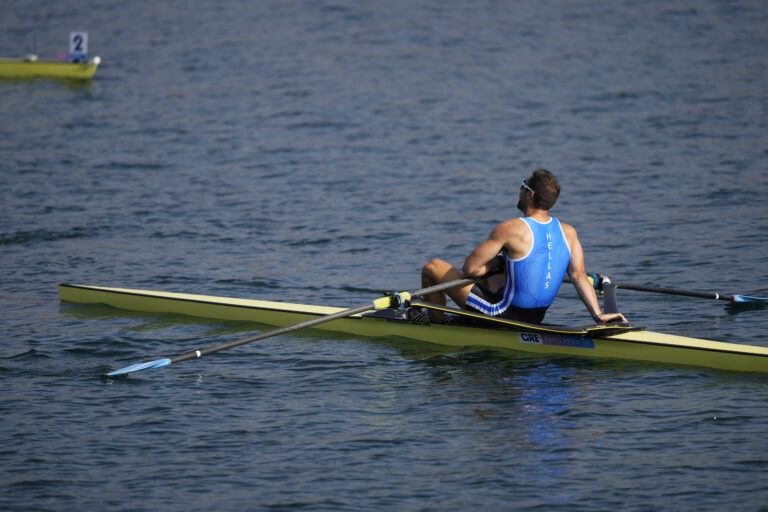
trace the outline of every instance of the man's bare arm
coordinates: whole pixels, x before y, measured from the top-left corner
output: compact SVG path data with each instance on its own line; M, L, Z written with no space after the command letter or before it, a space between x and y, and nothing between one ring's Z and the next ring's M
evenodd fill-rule
M498 265L494 260L501 250L504 244L498 240L490 238L476 248L467 258L462 268L463 275L471 277L481 276L497 269Z
M467 258L461 270L465 276L479 276L484 275L499 268L499 263L495 259L498 254L506 247L508 248L520 243L521 231L520 223L525 223L520 219L515 219L501 223L496 226L489 236L487 240L474 249L474 251Z
M593 286L588 279L585 269L583 250L578 238L575 230L571 227L567 225L563 225L571 250L571 257L568 269L568 273L580 298L587 308L594 321L598 323L621 322L627 322L626 318L620 313L603 313L600 308L598 300Z

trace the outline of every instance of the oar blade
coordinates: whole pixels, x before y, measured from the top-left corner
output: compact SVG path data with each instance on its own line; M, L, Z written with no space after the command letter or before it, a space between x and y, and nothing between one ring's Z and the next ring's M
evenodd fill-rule
M164 358L148 362L135 364L105 374L104 377L111 378L123 376L126 376L130 373L135 373L144 370L154 368L158 368L170 365L172 359Z
M768 303L768 298L750 296L738 295L734 295L733 302L743 303L747 302L748 303L759 303L764 302Z

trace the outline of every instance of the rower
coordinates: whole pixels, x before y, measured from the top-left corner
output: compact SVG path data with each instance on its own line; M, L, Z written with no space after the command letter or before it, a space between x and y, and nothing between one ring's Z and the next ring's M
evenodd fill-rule
M517 206L525 216L505 221L495 227L486 241L477 246L467 258L461 271L441 259L433 259L422 268L422 285L426 287L465 277L476 277L501 269L505 277L497 287L491 281L471 284L426 296L425 300L445 306L447 293L456 304L465 309L491 316L529 323L541 323L548 308L552 303L566 273L572 281L580 298L596 323L627 322L620 312L601 312L595 291L586 274L582 249L575 228L548 214L559 197L560 185L554 175L545 169L536 169L529 178L522 178ZM443 312L435 310L429 310L430 320L439 323L443 322Z

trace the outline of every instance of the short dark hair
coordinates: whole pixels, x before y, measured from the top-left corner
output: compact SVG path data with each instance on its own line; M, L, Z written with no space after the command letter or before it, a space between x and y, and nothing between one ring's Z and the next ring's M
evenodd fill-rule
M526 181L530 187L534 190L534 194L533 207L540 209L549 210L555 205L560 193L560 184L554 175L549 171L545 169L536 169Z

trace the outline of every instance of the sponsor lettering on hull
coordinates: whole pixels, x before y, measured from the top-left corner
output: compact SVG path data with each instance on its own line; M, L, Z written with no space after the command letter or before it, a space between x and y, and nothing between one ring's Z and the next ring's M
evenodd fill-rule
M594 343L592 339L588 337L561 335L545 333L519 333L519 339L521 343L545 345L552 345L594 349Z

